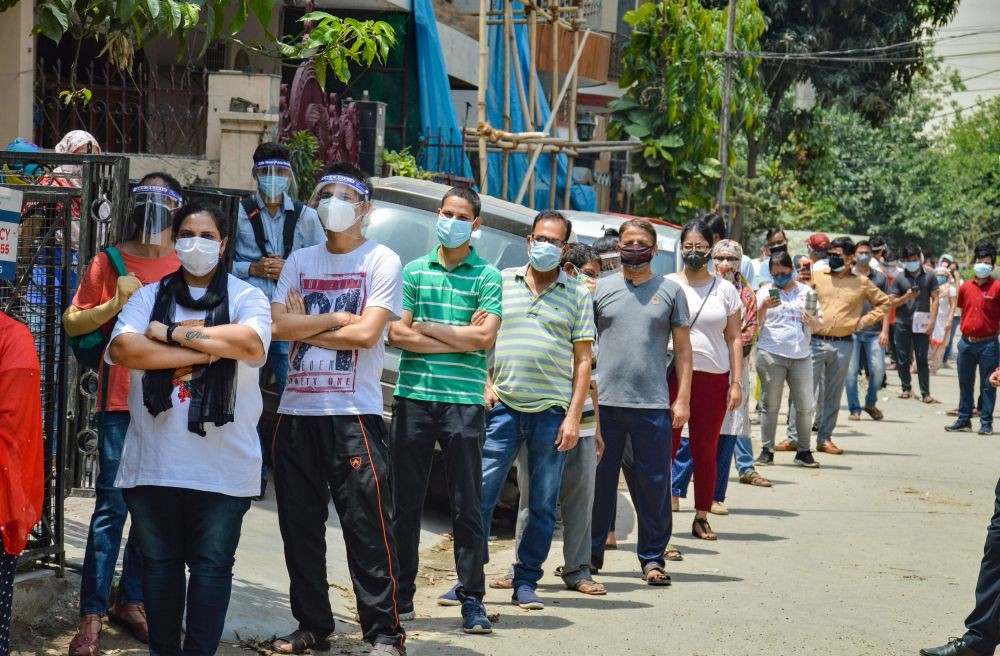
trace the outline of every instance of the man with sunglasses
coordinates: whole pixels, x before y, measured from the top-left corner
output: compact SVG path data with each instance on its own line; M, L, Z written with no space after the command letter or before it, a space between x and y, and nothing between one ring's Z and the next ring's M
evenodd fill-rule
M471 189L456 187L447 192L438 211L436 231L439 242L427 255L408 264L403 271L402 319L389 325L389 343L401 349L390 437L394 510L393 529L399 553L399 615L404 620L413 618L419 554L421 516L436 446L440 445L445 465L452 514L455 560L459 583L438 601L440 605L462 606L463 630L469 633L488 633L493 630L482 603L485 590L483 562L487 542L481 515L482 473L482 445L485 438L485 390L487 379L487 350L493 346L500 325L502 284L499 270L478 255L472 244L473 232L482 225L480 197Z
M258 146L254 153L252 174L257 190L242 199L239 208L232 274L262 290L270 303L285 262L291 253L302 248L324 243L326 236L315 210L293 198L292 187L293 179L289 150L279 143L267 142ZM289 341L272 340L267 355L268 368L275 377L279 399L285 388L288 370ZM267 463L262 468L260 499L265 495L267 480ZM259 425L265 462L270 451Z
M503 305L505 319L498 335L493 374L485 392L488 415L487 437L483 450L482 522L487 533L510 468L522 445L527 447L528 499L530 517L517 544L513 583L513 602L530 611L545 608L536 590L554 533L557 507L567 452L575 448L580 438L580 421L590 384L592 345L596 337L591 291L558 267L567 250L572 227L570 221L557 211L547 210L536 215L529 240L528 265L503 271ZM565 564L575 571L587 566L587 561Z

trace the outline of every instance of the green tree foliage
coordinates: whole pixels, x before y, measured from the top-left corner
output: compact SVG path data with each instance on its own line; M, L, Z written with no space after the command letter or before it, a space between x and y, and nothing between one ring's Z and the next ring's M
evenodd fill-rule
M305 38L294 36L279 40L270 33L269 28L275 0L195 0L188 2L176 0L37 0L35 7L37 21L33 32L57 42L69 35L77 44L76 54L71 63L69 91L67 101L88 99L89 93L76 87L76 72L79 56L79 44L91 38L103 44L101 55L107 55L111 64L125 71L131 68L136 50L153 38L178 36L181 52L186 39L197 33L204 35L204 48L221 39L231 40L243 47L283 60L309 62L316 67L318 76L323 82L327 68L342 82L349 80L349 64L371 65L375 60L384 61L396 39L392 27L381 21L361 21L339 18L324 12L313 12L299 20L311 24L312 30ZM268 42L245 42L235 38L252 14L261 23L267 36ZM14 7L18 0L0 0L0 11Z
M633 29L623 60L623 75L618 84L629 91L613 105L612 136L641 139L643 150L633 160L633 167L646 185L637 195L637 212L679 220L694 210L711 206L719 179L719 125L722 91L722 61L704 54L725 49L727 15L724 10L707 8L697 0L669 0L644 4L624 16ZM731 108L733 125L743 123L750 132L757 128L763 107L756 60L744 57L734 65L734 83ZM739 0L735 47L740 50L755 50L766 25L755 0Z

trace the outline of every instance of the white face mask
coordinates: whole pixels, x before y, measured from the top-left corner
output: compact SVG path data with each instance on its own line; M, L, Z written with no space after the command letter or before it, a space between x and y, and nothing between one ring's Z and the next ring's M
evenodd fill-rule
M186 271L195 276L203 276L208 274L219 264L221 243L201 237L189 237L176 240L175 249L179 260Z
M334 232L343 232L349 229L363 217L357 217L355 204L332 197L320 201L317 208L317 213L325 229Z

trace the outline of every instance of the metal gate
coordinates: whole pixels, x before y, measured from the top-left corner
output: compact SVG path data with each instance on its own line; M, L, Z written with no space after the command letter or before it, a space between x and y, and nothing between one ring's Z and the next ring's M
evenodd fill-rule
M48 559L63 566L63 501L70 488L93 487L96 464L97 439L95 409L97 373L80 367L70 353L62 324L62 311L71 302L77 284L92 256L117 237L125 223L128 159L119 156L0 152L0 184L23 191L23 197L14 280L0 280L0 309L29 327L40 359L46 481L42 517L31 536L22 560Z

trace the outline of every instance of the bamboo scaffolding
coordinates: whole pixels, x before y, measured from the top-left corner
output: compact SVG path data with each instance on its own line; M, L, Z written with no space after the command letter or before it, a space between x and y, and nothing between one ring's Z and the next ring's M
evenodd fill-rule
M518 184L517 203L525 201L530 208L535 206L535 187L538 158L543 154L551 156L550 185L547 202L549 207L556 207L559 156L568 156L566 182L561 199L563 206L569 207L572 193L572 174L576 158L585 155L613 152L632 152L642 147L638 143L627 141L578 141L576 135L580 62L590 34L584 14L583 0L572 0L572 4L560 5L561 0L522 0L522 10L515 12L509 0L502 5L480 0L479 14L480 60L477 127L463 131L471 148L478 150L480 189L487 194L489 154L499 152L500 177L500 189L493 191L507 198L513 184ZM503 70L503 103L500 109L502 129L490 125L486 102L486 88L489 79L488 30L489 26L502 26L502 36L498 41L504 49ZM547 86L550 114L542 127L541 86L537 73L539 45L538 25L548 24L551 53L551 81ZM562 76L560 69L560 46L564 29L571 32L573 53L570 66ZM528 166L521 180L510 180L510 157L515 154L528 156ZM528 40L528 62L524 61L516 43L516 26L526 25ZM512 109L516 101L525 120L520 132L514 131ZM564 107L568 134L563 138L556 131L557 120ZM526 63L528 75L521 66Z

